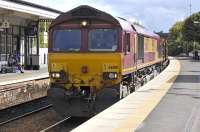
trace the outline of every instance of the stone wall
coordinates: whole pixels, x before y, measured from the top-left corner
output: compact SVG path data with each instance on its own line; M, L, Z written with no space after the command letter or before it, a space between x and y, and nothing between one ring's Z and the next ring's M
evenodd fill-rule
M44 79L33 80L31 81L22 82L14 84L4 85L5 86L0 86L0 110L3 109L16 105L23 103L39 98L43 97L47 95L47 90L49 87L49 80L48 78L44 78Z

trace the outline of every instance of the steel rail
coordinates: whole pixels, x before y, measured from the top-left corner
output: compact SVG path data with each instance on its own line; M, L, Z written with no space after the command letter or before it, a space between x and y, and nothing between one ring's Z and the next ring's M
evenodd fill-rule
M71 118L72 117L67 117L63 119L64 120L59 121L56 123L40 131L41 132L45 132L61 124L67 120Z
M0 126L2 126L6 124L19 119L33 114L41 111L52 107L54 105L51 104L46 106L45 106L38 109L24 114L13 118L7 120L2 122L0 122Z

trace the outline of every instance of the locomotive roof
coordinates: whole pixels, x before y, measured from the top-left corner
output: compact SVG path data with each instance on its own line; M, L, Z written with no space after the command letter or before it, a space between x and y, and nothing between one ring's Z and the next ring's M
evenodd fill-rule
M135 31L139 34L151 37L159 38L159 35L156 34L152 32L137 24L133 23L132 24L132 25Z
M119 17L115 17L116 20L117 18L118 23L119 23L123 30L130 31L134 31L134 30L131 24L130 23L130 22L123 18Z
M96 19L105 21L109 22L113 24L120 25L123 30L129 31L133 31L133 29L130 24L130 23L126 21L113 16L107 13L94 8L86 5L82 5L67 12L62 14L55 19L52 23L50 28L56 25L67 21L73 19Z
M125 19L120 17L114 17L111 15L105 12L101 11L97 9L86 5L82 5L67 12L62 14L55 19L52 23L50 27L50 28L56 25L60 24L69 20L76 19L96 19L106 21L111 23L114 24L121 26L122 29L126 31L134 32L134 31L140 34L151 37L157 37L159 36L155 34L145 30L145 29L133 24Z

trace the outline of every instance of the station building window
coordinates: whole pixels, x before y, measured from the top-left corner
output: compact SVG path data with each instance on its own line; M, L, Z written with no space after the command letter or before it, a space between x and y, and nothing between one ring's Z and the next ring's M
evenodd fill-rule
M5 28L0 30L0 61L7 61L9 56L9 54L14 54L16 52L21 53L20 50L20 38L23 38L24 36L22 33L21 35L23 28L21 30L21 26L12 25L8 28Z
M20 64L25 66L25 65L29 63L27 60L29 60L30 57L28 56L34 56L38 55L38 50L40 54L39 56L41 61L40 60L40 64L47 64L48 43L48 28L51 22L40 22L40 32L39 49L37 47L38 40L37 35L36 33L32 34L31 35L32 31L33 30L27 29L31 26L27 25L28 26L22 25L18 25L10 24L10 27L8 28L0 28L0 69L2 65L6 65L9 57L9 54L13 54L18 53L20 57L19 62L20 60Z
M2 33L4 32L0 32L0 61L6 61L6 44L5 46L6 40L6 35Z

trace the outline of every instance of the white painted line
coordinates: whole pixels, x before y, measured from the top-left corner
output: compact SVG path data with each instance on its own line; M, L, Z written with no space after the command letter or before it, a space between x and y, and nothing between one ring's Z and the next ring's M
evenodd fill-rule
M20 79L18 79L10 81L1 82L0 85L0 86L12 84L17 83L29 81L34 80L46 78L47 78L50 76L46 73L44 74L39 75L41 76L31 77Z

